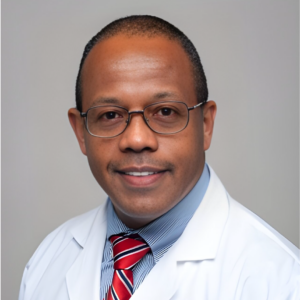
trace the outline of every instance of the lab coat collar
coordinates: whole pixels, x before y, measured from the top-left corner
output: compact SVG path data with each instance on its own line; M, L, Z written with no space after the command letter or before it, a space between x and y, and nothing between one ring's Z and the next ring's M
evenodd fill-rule
M229 205L227 192L219 179L211 167L209 167L210 175L210 182L205 195L201 203L178 241L173 246L170 250L176 261L196 261L215 258L229 212Z
M80 300L85 299L96 300L100 300L100 285L101 265L106 234L106 204L100 206L94 218L89 218L78 224L70 230L70 231L81 250L77 258L69 270L66 276L67 287L70 300Z

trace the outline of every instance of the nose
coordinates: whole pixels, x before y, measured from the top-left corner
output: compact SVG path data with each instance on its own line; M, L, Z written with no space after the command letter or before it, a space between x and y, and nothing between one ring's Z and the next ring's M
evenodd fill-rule
M157 134L150 129L144 121L143 116L141 112L137 112L132 114L128 125L125 131L121 134L120 138L119 147L122 152L131 151L136 152L149 151L153 152L158 149L158 145Z

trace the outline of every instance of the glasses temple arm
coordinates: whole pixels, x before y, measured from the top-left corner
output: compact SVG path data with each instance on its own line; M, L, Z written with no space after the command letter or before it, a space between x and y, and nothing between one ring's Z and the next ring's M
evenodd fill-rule
M202 104L206 103L206 101L202 101L204 102L199 103L196 105L192 107L188 107L188 110L192 110L196 108L201 106Z

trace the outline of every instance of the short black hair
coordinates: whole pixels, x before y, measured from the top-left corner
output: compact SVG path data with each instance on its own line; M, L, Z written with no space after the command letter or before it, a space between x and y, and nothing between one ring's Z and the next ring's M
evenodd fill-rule
M96 34L86 45L82 56L76 82L76 107L81 113L82 109L82 97L81 76L82 68L87 57L90 52L96 44L103 40L120 34L124 34L128 36L143 36L150 37L163 36L171 40L178 41L188 56L192 66L197 99L198 103L207 101L208 97L208 91L206 78L199 55L194 45L185 34L173 25L162 19L154 16L146 15L133 15L127 17L121 18L114 21L109 24Z

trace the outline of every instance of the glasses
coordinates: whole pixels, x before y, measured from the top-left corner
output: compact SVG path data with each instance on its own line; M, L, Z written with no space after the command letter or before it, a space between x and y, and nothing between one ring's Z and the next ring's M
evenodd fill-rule
M201 106L205 101L189 108L184 102L172 101L168 101L166 102L159 102L151 104L145 107L144 110L130 111L123 107L111 105L104 105L91 107L85 112L81 112L80 115L85 118L85 126L87 130L92 136L106 138L116 137L125 131L130 122L132 114L142 114L145 122L150 129L155 132L161 134L175 134L185 129L189 122L189 111Z

